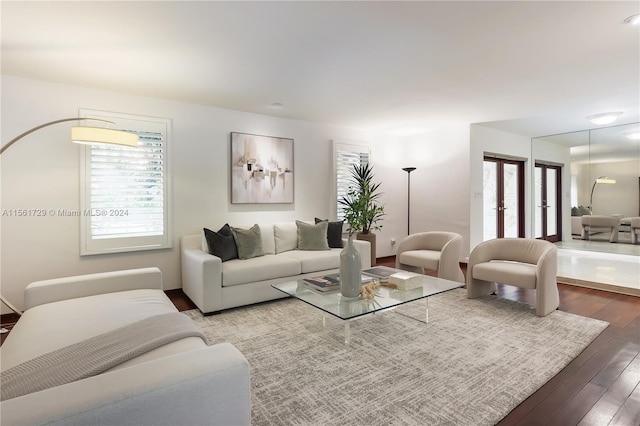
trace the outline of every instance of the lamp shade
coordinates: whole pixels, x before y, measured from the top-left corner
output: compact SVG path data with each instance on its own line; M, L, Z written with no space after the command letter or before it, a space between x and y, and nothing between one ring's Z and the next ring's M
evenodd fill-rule
M611 178L605 177L600 177L596 179L596 183L605 184L615 184L616 182L616 180Z
M138 142L138 136L134 133L106 128L83 126L75 126L71 128L71 138L72 142L82 144L95 144L97 143L121 145L131 147L136 147Z

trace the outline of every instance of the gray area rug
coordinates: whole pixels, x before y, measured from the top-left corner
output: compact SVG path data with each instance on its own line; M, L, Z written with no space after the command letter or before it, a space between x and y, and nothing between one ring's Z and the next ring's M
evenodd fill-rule
M186 312L200 327L211 343L230 341L245 355L251 366L252 403L252 424L260 425L493 425L561 370L607 327L608 323L558 311L543 318L536 317L533 307L493 296L472 300L466 299L466 290L458 289L429 299L429 324L414 320L424 318L425 301L412 302L396 309L351 321L352 349L346 352L342 345L344 327L342 321L332 318L323 329L322 312L298 300L289 299L229 311L205 318L196 310Z

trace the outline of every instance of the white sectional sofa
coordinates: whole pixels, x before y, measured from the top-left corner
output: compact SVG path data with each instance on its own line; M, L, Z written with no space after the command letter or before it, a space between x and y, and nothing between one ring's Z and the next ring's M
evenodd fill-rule
M182 288L185 293L204 314L211 314L226 309L286 297L283 293L272 288L271 284L339 272L341 248L331 248L327 250L300 250L298 244L297 226L295 222L286 222L273 224L259 224L262 246L263 256L246 259L234 259L223 262L221 258L208 253L208 245L203 233L185 236L181 240L182 272ZM363 268L370 268L370 244L365 241L353 240L360 254ZM240 228L250 228L249 224Z
M2 425L93 425L179 425L248 425L251 421L249 365L244 356L230 343L222 343L209 346L199 337L187 337L166 344L127 361L101 374L19 396L11 396L0 403L0 421ZM180 315L162 290L161 271L155 267L133 270L102 273L32 283L25 290L25 311L0 348L3 372L34 358L135 323L140 320L164 314Z

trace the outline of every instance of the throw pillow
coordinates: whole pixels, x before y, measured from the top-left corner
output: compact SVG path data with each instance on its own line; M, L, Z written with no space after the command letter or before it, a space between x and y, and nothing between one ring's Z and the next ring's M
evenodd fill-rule
M238 258L238 254L235 240L229 225L225 224L217 233L206 228L203 228L205 237L207 244L209 253L220 258L224 262L229 260Z
M327 239L327 222L321 222L317 224L310 224L296 220L296 224L298 233L298 250L329 250Z
M294 250L297 248L297 228L294 222L286 222L286 223L273 224L275 244L275 252L276 254L287 251Z
M342 248L343 246L342 238L343 228L343 221L337 221L331 222L327 220L322 220L318 218L315 218L315 222L316 224L323 221L328 221L327 236L328 244L330 248Z
M256 224L249 229L244 229L232 227L231 228L236 243L239 259L248 259L256 257L263 256L264 254L262 247L262 243L261 232L258 224Z

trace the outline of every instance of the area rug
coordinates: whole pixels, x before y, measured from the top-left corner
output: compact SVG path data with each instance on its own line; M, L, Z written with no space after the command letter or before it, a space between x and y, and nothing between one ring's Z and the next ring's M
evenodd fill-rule
M342 345L344 325L342 321L333 318L323 329L321 311L298 300L288 299L228 311L205 318L196 310L186 312L200 327L211 343L231 342L247 357L251 368L252 406L252 425L493 425L561 370L607 327L608 323L559 311L542 318L534 316L534 307L492 296L469 300L464 289L459 289L429 298L429 324L415 320L424 318L425 301L412 302L396 309L351 321L352 348L347 352Z

